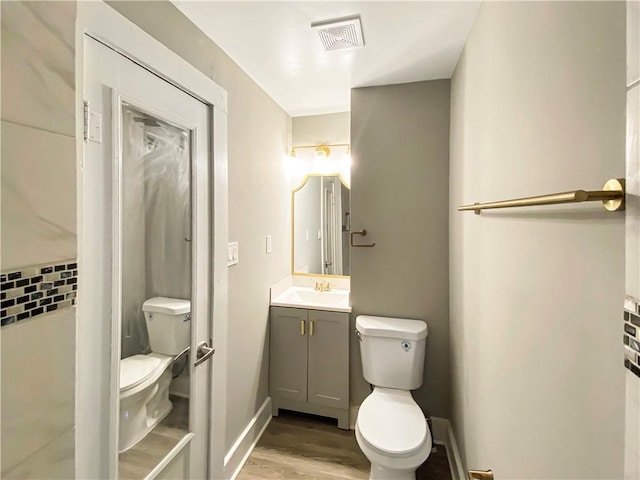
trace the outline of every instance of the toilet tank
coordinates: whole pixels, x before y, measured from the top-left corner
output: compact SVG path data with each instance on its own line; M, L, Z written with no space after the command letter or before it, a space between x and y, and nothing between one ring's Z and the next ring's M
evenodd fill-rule
M417 389L423 382L424 357L427 333L427 325L425 321L419 320L379 317L361 315L356 318L356 329L360 342L361 357L364 376L367 381L375 386L407 390Z
M150 347L152 352L170 355L176 355L180 353L191 344L191 325L190 300L161 297L155 297L145 301L142 308L145 317L149 338Z

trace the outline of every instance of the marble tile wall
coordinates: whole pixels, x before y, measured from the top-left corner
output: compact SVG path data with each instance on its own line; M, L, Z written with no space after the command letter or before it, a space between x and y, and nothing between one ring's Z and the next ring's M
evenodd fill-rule
M2 406L1 412L2 438L0 454L2 459L0 478L9 478L13 476L12 472L29 470L31 462L40 463L49 455L42 450L53 452L66 452L68 462L69 453L73 464L73 450L63 448L67 442L65 435L73 431L74 417L75 333L75 306L50 313L38 319L28 320L4 327L1 331L2 339L1 363L2 389L0 398ZM73 477L73 465L66 473L69 479ZM56 458L56 462L64 462L65 458ZM33 478L53 478L47 475Z
M640 479L640 359L637 355L640 345L640 167L640 152L639 148L640 122L640 1L627 1L627 122L626 145L626 215L625 288L626 292L624 333L626 377L625 428L625 479Z
M67 2L3 2L1 14L2 75L1 96L2 105L0 126L2 138L1 152L2 164L1 187L2 242L1 257L3 270L76 257L77 233L76 223L75 134L74 38L75 32L75 4Z
M77 257L76 199L75 36L76 2L19 2L1 2L0 65L2 71L0 124L1 152L0 267L4 276L4 301L21 290L24 298L37 275L29 275L29 285L11 285L7 274L30 273L37 266L72 265ZM3 326L0 332L1 367L1 448L0 477L5 478L74 478L74 447L75 335L76 313L72 298L65 297L73 291L73 283L63 299L59 298L56 309L31 305L40 298L3 308ZM42 286L43 280L32 285Z
M623 342L625 346L625 367L640 379L640 304L630 297L625 299L625 306L623 316L624 320L623 329L624 327L623 338Z
M3 2L1 23L2 29L2 120L71 137L75 137L75 25L76 7L75 2L55 2L35 1L31 2Z

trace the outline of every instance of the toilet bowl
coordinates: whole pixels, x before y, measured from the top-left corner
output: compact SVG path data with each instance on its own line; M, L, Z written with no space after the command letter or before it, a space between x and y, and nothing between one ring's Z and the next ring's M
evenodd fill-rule
M167 368L173 363L173 356L151 353L147 355L136 355L120 360L120 417L119 452L126 451L141 440L161 421L171 412L172 404L168 397L168 391L171 381L171 371Z
M172 406L169 396L169 388L172 380L171 367L175 358L189 346L191 333L190 316L190 301L163 297L156 297L146 301L142 306L149 335L149 341L152 352L146 355L134 355L120 361L120 386L119 399L120 405L118 451L122 452L128 450L139 442L171 412Z
M364 401L359 410L356 425L356 438L360 448L372 464L370 479L382 479L411 480L415 479L415 471L429 456L432 446L432 438L423 413L413 399L410 392L380 387L375 387L374 391Z
M360 348L364 378L374 386L373 392L365 399L359 409L356 424L356 439L360 448L371 463L370 480L415 480L415 471L429 456L432 446L432 438L423 412L413 399L410 390L418 388L422 383L427 327L425 322L418 320L365 316L357 316L356 328L360 342Z

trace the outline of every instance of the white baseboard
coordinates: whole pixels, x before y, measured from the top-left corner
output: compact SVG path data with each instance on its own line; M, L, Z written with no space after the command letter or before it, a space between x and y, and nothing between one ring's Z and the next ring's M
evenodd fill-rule
M258 441L262 435L272 418L271 401L271 397L268 396L254 417L253 417L225 456L224 461L224 477L231 480L235 479L246 462Z
M454 435L453 429L449 420L445 418L437 417L431 417L432 425L433 443L444 446L446 448L452 480L466 480L466 475L462 464L460 455Z
M431 417L432 432L433 438L433 443L446 446L447 442L449 421L447 419L439 417Z
M447 450L452 480L466 480L467 477L465 471L458 448L453 429L451 423L446 419L447 431L447 440L445 444Z

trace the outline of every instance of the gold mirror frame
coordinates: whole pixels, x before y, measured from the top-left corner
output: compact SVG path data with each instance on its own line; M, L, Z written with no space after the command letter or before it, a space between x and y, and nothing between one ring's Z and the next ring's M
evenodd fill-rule
M294 203L295 193L301 190L307 183L311 177L325 177L334 176L338 177L341 183L350 191L351 189L344 179L341 173L337 172L331 172L327 173L307 173L301 183L291 191L291 270L291 276L311 277L332 278L339 278L350 279L350 275L332 275L324 274L302 273L294 271L294 250L295 252L294 241L295 237L294 232L295 204ZM350 194L349 196L349 204L350 202Z

